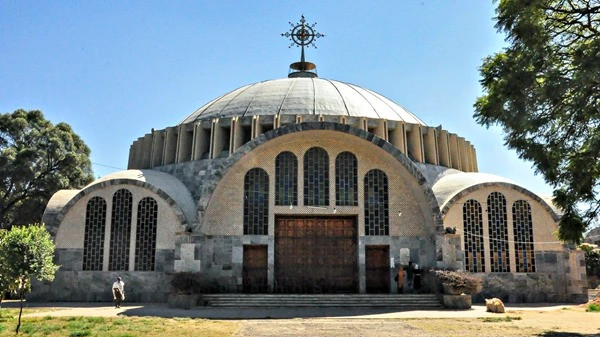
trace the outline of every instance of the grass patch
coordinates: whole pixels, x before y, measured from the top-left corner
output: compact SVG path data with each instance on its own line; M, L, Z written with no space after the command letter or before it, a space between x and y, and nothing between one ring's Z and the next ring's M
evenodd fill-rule
M511 322L517 320L521 320L521 317L517 316L506 316L504 317L489 317L481 318L479 319L483 322L490 323Z
M592 303L590 303L587 307L586 311L589 312L600 312L600 305Z
M85 336L120 337L133 337L142 336L146 337L179 336L183 330L190 336L214 337L221 336L232 336L238 329L238 323L230 321L222 321L186 318L182 319L176 319L152 317L58 317L44 316L46 317L23 317L20 336L36 336L59 337L70 336L74 337ZM14 337L14 331L17 321L13 316L8 315L8 320L0 325L0 337Z

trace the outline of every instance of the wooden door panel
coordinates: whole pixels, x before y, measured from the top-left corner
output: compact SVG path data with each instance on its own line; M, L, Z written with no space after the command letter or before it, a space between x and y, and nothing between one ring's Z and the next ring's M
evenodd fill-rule
M243 245L243 288L244 292L254 293L267 292L268 290L268 260L267 245Z
M275 272L276 292L357 292L357 236L355 220L346 218L307 218L289 219L284 218L276 220L275 255Z
M389 252L389 246L365 246L366 291L370 293L388 293L390 290L390 281Z

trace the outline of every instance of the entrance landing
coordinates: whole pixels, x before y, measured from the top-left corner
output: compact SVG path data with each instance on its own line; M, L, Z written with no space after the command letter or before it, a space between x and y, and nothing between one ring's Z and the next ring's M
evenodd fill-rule
M202 296L200 305L218 307L376 307L397 308L407 310L440 310L442 306L436 294L324 294L236 294L207 294Z

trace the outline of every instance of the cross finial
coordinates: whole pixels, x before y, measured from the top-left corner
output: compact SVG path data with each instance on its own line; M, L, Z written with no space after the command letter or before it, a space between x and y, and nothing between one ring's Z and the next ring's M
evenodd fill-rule
M304 15L302 15L299 23L295 23L289 22L291 29L287 32L281 34L281 36L288 37L291 41L290 48L295 45L298 47L304 48L304 46L317 48L315 44L315 40L319 38L324 37L326 35L316 32L315 27L317 23L307 24Z
M289 23L291 27L289 31L281 34L281 36L288 38L291 42L289 46L291 48L292 46L301 47L301 60L290 65L290 69L293 70L287 77L316 77L316 65L310 62L306 62L305 59L304 46L317 48L315 43L316 39L326 36L324 34L320 33L315 30L316 22L312 24L307 23L303 14L300 20L297 24L290 22Z

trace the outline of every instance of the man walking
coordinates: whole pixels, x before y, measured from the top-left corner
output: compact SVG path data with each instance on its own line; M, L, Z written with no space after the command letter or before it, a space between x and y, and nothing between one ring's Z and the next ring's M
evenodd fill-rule
M115 308L120 308L121 304L121 302L125 299L124 292L124 283L121 278L122 277L118 277L116 281L113 283L112 290L115 303Z

